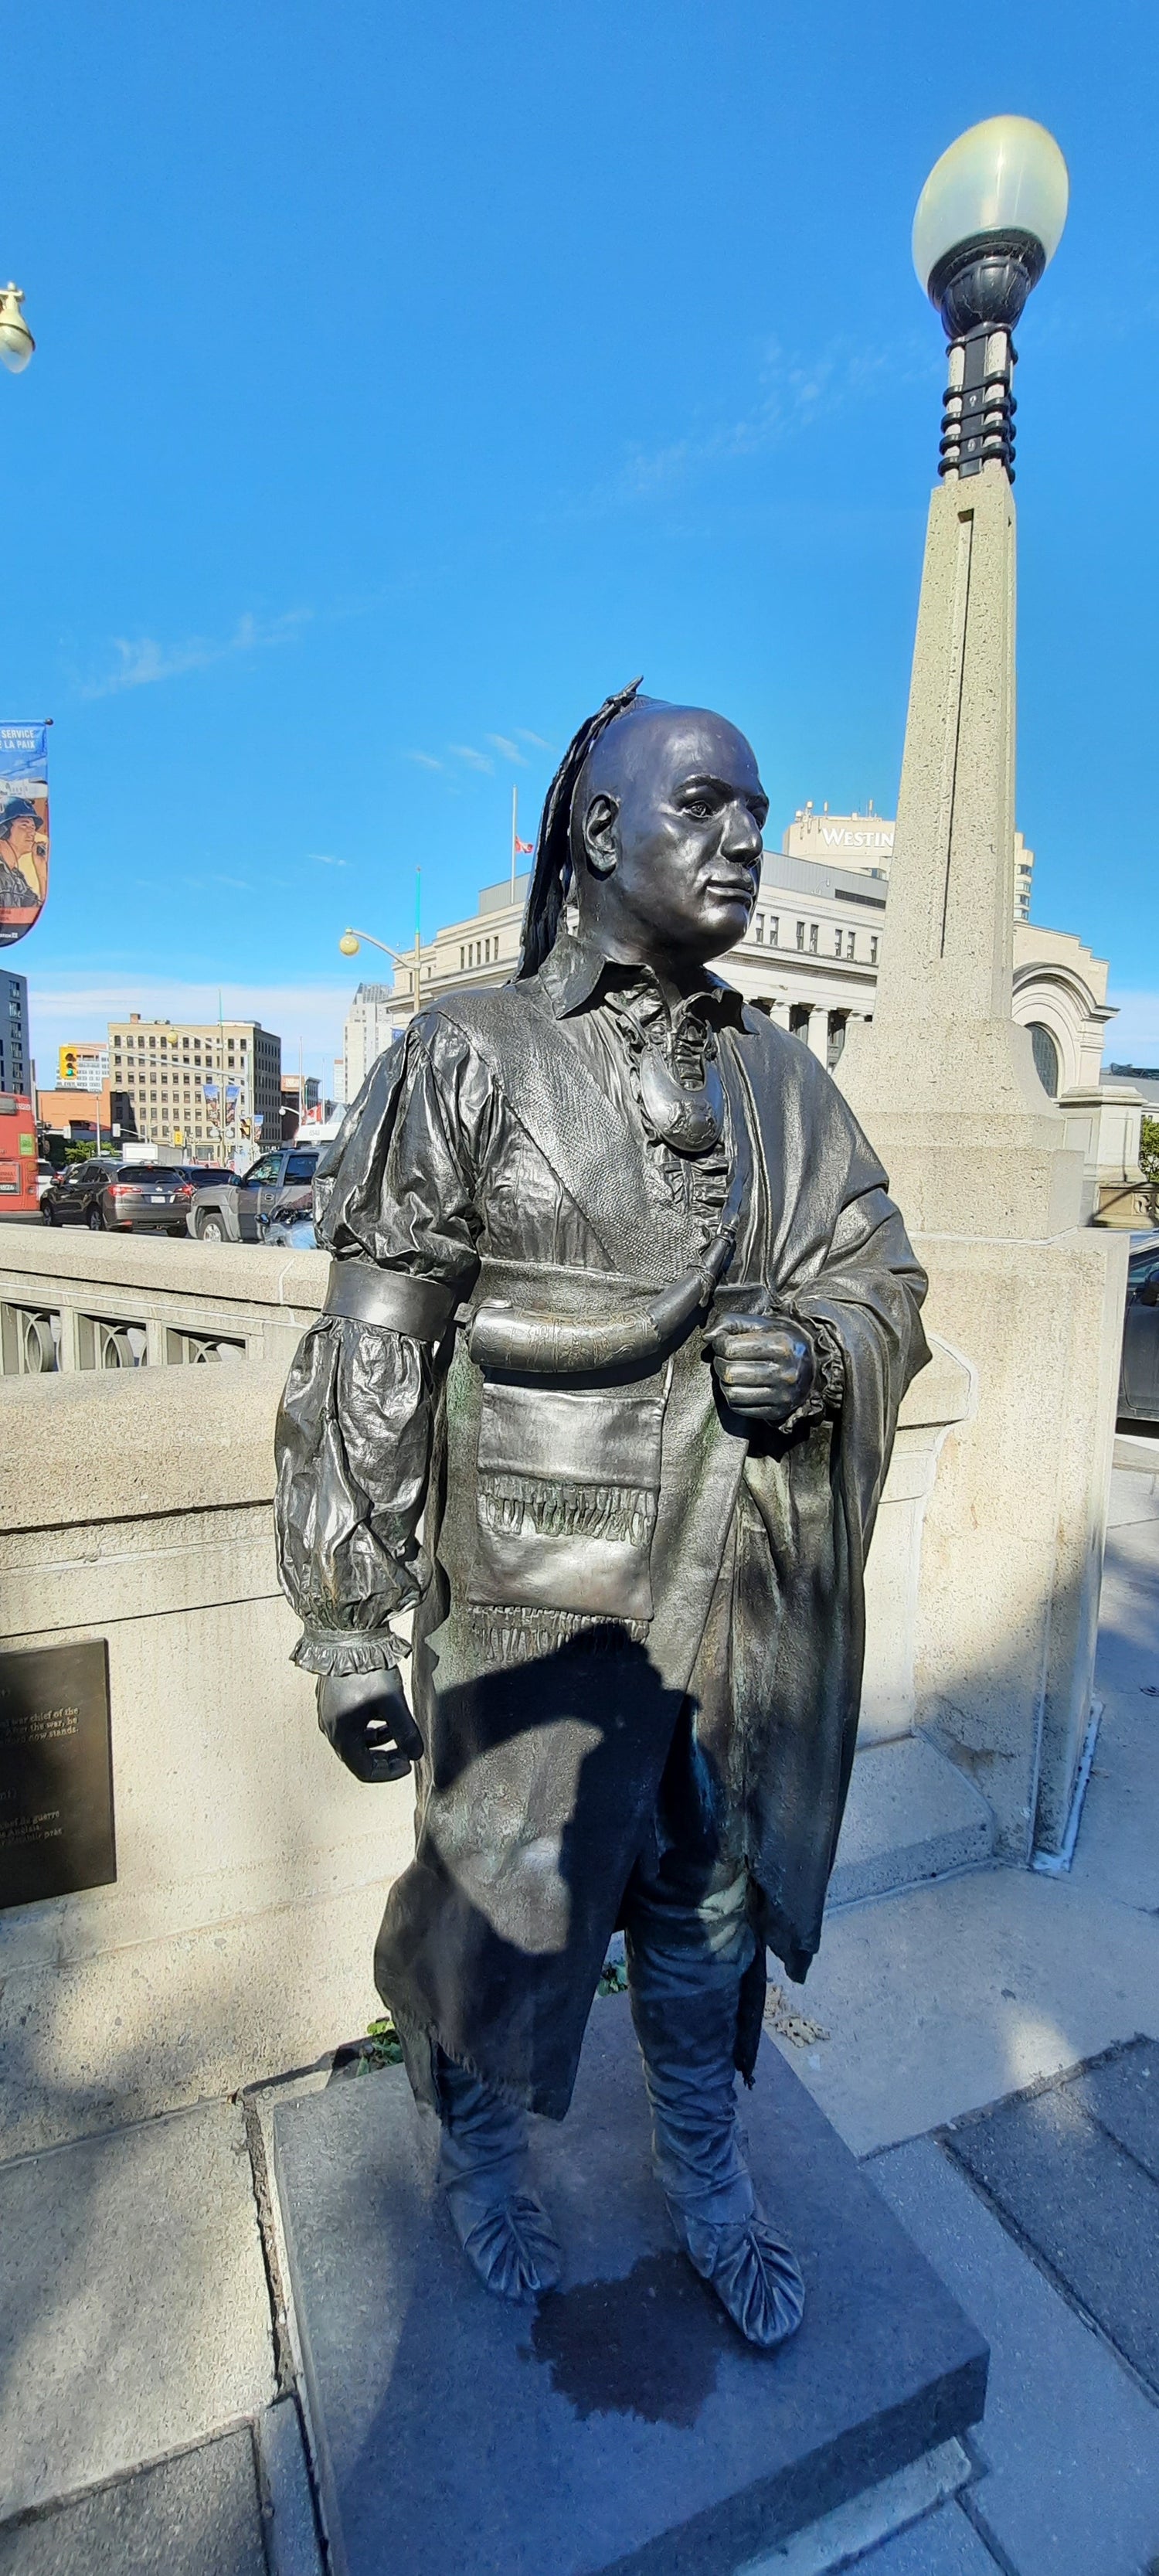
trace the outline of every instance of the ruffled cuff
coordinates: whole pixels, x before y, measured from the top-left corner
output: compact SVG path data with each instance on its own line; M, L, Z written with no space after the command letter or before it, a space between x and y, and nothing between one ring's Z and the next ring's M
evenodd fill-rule
M410 1650L405 1640L398 1638L388 1628L370 1634L351 1631L305 1631L289 1658L297 1667L316 1676L347 1676L394 1668Z
M843 1404L845 1383L844 1358L839 1340L827 1323L819 1319L797 1315L793 1317L799 1329L806 1333L812 1346L815 1364L815 1377L809 1396L779 1428L784 1432L790 1432L805 1424L823 1419L826 1415L839 1413Z
M841 1342L833 1329L825 1320L809 1318L808 1328L813 1345L817 1367L817 1374L811 1399L820 1397L820 1410L835 1413L842 1409L845 1390L845 1361Z

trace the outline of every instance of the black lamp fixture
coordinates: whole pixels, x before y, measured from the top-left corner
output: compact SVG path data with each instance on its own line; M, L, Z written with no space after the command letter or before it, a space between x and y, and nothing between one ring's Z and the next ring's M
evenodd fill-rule
M1010 334L1060 241L1066 218L1069 190L1067 167L1058 144L1042 125L1017 115L986 119L961 135L936 162L919 199L913 227L913 259L919 282L940 314L949 346L949 377L942 428L939 473L962 477L977 474L987 462L998 462L1013 482L1014 440L1012 378L1017 355Z

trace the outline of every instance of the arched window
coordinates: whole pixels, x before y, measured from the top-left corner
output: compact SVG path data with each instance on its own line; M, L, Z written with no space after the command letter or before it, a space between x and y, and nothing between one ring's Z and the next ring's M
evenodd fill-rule
M1032 1043L1035 1067L1044 1089L1052 1099L1057 1099L1060 1082L1060 1062L1057 1044L1051 1032L1041 1023L1030 1023L1029 1027Z

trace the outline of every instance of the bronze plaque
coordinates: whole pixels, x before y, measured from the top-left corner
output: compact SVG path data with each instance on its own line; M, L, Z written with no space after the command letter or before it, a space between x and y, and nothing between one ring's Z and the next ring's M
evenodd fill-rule
M110 1883L116 1879L107 1658L106 1642L98 1641L0 1653L0 1907L15 1906Z

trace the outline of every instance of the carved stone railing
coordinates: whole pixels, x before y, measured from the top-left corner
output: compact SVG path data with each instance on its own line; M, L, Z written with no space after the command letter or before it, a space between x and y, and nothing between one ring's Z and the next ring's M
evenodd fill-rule
M327 1266L324 1255L245 1245L221 1245L14 1226L0 1229L0 1373L6 1376L39 1376L79 1370L193 1365L225 1360L289 1358L302 1330L319 1309Z

